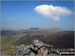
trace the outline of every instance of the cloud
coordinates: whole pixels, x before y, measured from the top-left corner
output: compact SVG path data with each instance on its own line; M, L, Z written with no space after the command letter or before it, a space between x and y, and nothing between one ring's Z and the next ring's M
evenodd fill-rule
M72 11L65 7L58 6L48 5L38 5L40 6L36 6L34 9L35 11L43 16L48 17L46 18L52 19L56 21L59 21L61 16L66 16L72 14Z

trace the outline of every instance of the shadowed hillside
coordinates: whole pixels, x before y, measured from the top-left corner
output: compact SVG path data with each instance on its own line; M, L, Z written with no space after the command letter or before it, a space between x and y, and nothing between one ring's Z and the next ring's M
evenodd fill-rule
M48 34L44 35L43 34L41 35L42 34L36 35L27 35L21 38L14 43L18 45L23 44L30 44L33 39L34 41L35 37L40 40L44 42L45 43L53 45L55 48L75 48L73 47L74 45L74 32L70 31L63 31L61 32L57 32L53 34L54 33L50 33L50 36L49 34L47 35Z
M31 44L32 41L36 38L44 42L44 43L50 44L54 46L54 48L74 48L74 32L73 31L65 31L60 29L22 29L22 30L2 30L1 33L2 34L2 39L3 39L3 37L6 37L6 36L13 36L13 40L9 41L10 42L13 41L12 44L14 44L14 45L20 45L20 44ZM11 37L10 38L11 39ZM13 40L14 40L14 41Z

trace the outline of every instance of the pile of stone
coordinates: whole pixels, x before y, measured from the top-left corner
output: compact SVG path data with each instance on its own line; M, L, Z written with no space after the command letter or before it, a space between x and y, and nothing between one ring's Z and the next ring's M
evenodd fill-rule
M45 44L42 42L38 40L34 40L31 45L26 46L24 45L20 45L24 48L20 48L18 54L18 55L29 56L46 56L50 53L50 49L48 49L52 47L52 46Z

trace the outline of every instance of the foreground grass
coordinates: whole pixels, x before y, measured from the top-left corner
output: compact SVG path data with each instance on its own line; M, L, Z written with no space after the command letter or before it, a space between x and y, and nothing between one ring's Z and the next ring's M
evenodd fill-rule
M13 53L16 53L17 51L17 46L12 44L14 42L19 38L15 37L15 38L12 36L5 36L7 37L2 37L1 40L1 52L4 52L8 54L9 55Z

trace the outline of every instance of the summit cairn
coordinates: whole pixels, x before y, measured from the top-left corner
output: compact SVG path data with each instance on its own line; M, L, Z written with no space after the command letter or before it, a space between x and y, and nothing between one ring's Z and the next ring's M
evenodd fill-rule
M33 46L34 45L40 48L41 47L45 44L44 43L38 40L34 40L33 42Z
M26 56L47 56L49 53L50 55L50 53L52 46L44 43L43 42L36 39L33 41L32 40L32 44L27 46L26 45L22 48L24 49L20 48L23 49L20 51L20 49L19 50L19 55L21 53L21 55Z

